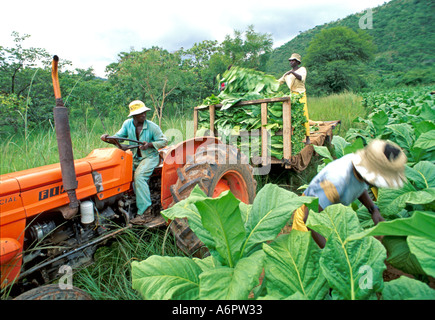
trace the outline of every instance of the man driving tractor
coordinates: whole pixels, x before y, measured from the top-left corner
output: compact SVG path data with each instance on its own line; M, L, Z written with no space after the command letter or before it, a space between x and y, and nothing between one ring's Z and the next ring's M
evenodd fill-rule
M134 182L134 188L136 196L136 203L138 211L138 216L130 221L134 224L145 224L150 220L151 206L151 197L148 182L156 166L159 166L160 158L158 149L165 147L168 142L165 136L158 125L151 121L146 119L146 113L152 109L145 106L143 102L139 100L135 100L130 103L129 108L130 113L127 117L133 117L125 120L120 130L113 137L123 138L140 141L142 144L137 148L133 158ZM103 134L100 140L110 143L115 143L114 139L110 139L108 134ZM127 149L126 145L123 149Z

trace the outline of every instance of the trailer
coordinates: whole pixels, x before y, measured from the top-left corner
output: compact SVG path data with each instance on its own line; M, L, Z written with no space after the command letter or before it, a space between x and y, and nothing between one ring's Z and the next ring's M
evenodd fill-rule
M261 128L259 132L261 136L261 156L256 156L250 157L251 165L256 166L260 165L265 166L271 164L279 164L287 169L292 169L298 172L305 170L309 164L314 153L314 149L313 145L320 146L331 141L333 136L333 131L341 122L340 120L328 121L317 121L309 120L311 130L310 135L310 144L305 146L298 154L292 154L292 144L291 140L293 131L292 122L292 115L291 100L288 95L287 97L272 98L255 100L241 101L231 107L236 108L245 106L256 105L261 109ZM272 156L267 156L268 140L268 131L266 127L268 123L268 108L271 103L282 103L283 117L283 123L282 130L277 131L275 135L283 135L283 155L282 160ZM219 135L215 126L216 115L216 111L223 107L222 103L217 105L199 106L194 108L194 135L197 136L199 121L198 113L203 110L208 110L210 122L210 129L207 135L214 136ZM241 131L240 136L252 134L251 132Z

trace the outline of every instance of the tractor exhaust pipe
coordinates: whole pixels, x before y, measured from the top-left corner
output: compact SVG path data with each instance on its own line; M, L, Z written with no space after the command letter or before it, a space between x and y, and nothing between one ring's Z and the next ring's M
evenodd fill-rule
M58 77L58 64L59 58L55 55L52 62L52 77L55 97L56 99L56 104L53 110L56 134L61 169L62 179L64 189L67 193L70 202L69 205L63 207L61 211L65 219L70 219L77 214L79 207L79 202L76 195L76 191L78 184L76 177L70 130L68 114L68 110L64 105L61 95Z

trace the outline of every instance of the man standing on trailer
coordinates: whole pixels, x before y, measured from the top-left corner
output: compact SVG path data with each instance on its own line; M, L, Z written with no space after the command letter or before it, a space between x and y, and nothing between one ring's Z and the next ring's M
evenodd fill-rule
M290 90L292 94L303 94L303 96L299 101L304 104L304 114L307 120L304 124L306 131L306 139L305 143L306 145L310 144L310 133L309 118L307 106L307 101L305 83L307 72L306 67L300 67L301 61L301 57L298 53L293 53L289 59L290 65L292 69L284 74L278 81L282 84L285 82Z
M130 221L134 224L145 224L151 220L151 197L148 182L156 166L159 166L160 158L158 149L165 147L168 143L167 139L162 132L159 126L150 120L146 120L146 113L152 109L145 106L143 102L139 100L135 100L129 104L129 119L125 120L121 128L114 136L117 137L136 140L144 142L137 150L133 158L134 182L136 198L137 212L138 216ZM103 134L100 140L111 143L110 138L108 139L108 134Z

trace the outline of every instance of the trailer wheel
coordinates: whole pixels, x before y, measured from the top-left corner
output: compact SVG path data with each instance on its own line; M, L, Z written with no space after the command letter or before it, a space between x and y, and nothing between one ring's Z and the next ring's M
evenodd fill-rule
M193 188L197 185L210 197L218 197L223 191L230 190L240 200L246 203L252 203L255 197L256 191L256 181L253 176L253 170L249 163L248 158L239 152L236 147L230 145L220 144L214 144L198 148L193 158L184 165L184 167L178 169L178 179L177 183L170 187L174 202L179 202L189 196ZM171 230L175 237L178 247L184 252L189 255L203 256L207 249L195 234L191 230L186 219L175 219L170 226Z
M14 300L93 300L91 296L87 293L73 286L71 289L61 289L58 284L49 284L51 285L46 285L32 289L16 297Z

